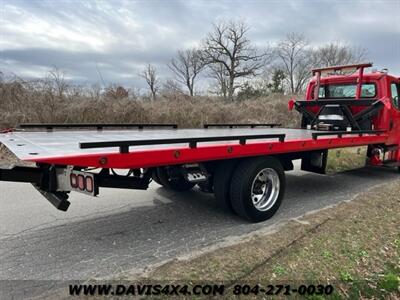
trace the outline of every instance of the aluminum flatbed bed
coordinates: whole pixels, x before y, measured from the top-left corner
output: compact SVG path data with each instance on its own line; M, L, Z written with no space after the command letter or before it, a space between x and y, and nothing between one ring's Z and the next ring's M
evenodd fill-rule
M381 143L386 140L386 134L377 132L365 133L351 132L346 133L317 131L304 129L274 128L208 128L206 129L147 129L107 130L65 130L43 131L18 131L0 134L0 142L8 148L19 158L23 160L49 164L71 165L86 167L132 168L141 168L203 161L272 154L327 148L342 147L366 144ZM125 146L126 151L120 151Z

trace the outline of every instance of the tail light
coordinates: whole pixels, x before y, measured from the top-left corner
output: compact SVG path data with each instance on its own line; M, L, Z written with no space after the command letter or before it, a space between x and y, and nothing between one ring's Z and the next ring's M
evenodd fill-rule
M88 175L85 179L86 183L86 191L90 193L92 193L94 188L93 178L89 176Z
M85 189L85 179L83 175L78 175L78 188L82 191L86 190Z
M70 177L70 184L72 188L77 188L78 186L78 182L77 175L75 174L71 174Z
M73 190L94 196L98 195L98 189L96 185L94 174L84 172L76 170L73 170L69 176L70 186Z

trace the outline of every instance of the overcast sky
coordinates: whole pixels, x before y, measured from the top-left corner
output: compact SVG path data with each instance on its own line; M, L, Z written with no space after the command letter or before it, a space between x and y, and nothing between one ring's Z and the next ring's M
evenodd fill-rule
M0 0L1 6L0 35L0 70L5 73L13 73L22 77L41 77L54 66L64 70L70 79L80 82L94 83L100 81L96 66L97 65L106 83L118 83L128 86L144 87L144 82L137 74L148 63L155 64L164 79L171 75L165 64L173 57L177 50L198 45L215 22L232 19L245 21L250 27L249 37L256 44L260 46L276 42L290 32L304 33L314 45L340 40L355 47L362 47L366 49L368 58L379 68L387 67L392 72L400 76L400 0L374 1L370 0L358 1L298 1L213 1L175 0L153 1L40 1L36 0L14 1Z

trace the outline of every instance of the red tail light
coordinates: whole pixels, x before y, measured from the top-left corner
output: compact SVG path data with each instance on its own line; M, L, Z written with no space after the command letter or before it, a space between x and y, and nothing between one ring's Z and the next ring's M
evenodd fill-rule
M70 184L72 188L77 188L78 186L78 182L77 175L75 174L71 174L70 177Z
M78 175L78 188L83 191L85 190L85 179L83 175Z

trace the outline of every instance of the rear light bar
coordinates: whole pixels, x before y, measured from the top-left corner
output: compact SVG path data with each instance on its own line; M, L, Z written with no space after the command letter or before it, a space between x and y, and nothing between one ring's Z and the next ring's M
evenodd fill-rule
M79 171L73 170L70 174L69 182L70 182L71 189L76 190L74 191L82 192L86 194L89 194L94 196L97 195L98 191L95 184L94 174Z

